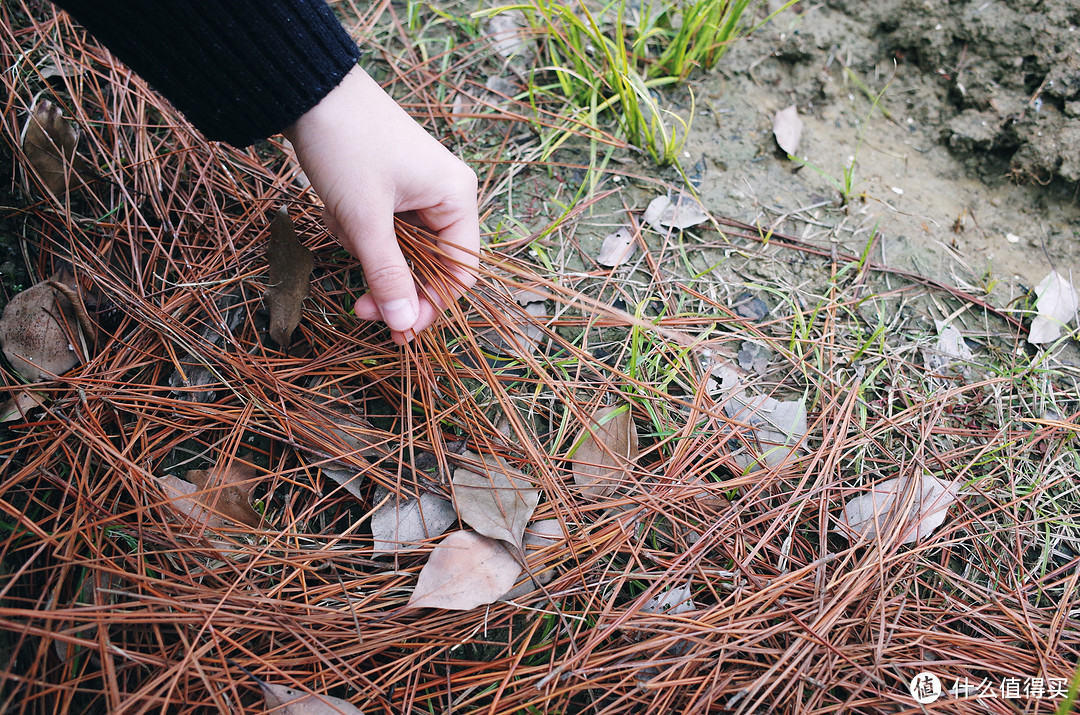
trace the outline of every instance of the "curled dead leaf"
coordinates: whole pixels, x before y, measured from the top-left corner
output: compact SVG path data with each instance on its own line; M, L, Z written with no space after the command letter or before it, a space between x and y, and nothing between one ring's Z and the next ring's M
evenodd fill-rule
M628 405L617 405L600 409L592 418L592 424L587 426L579 436L576 449L572 452L574 481L581 488L579 492L588 498L597 499L610 495L621 484L630 480L632 476L628 468L638 457L638 435Z
M313 266L312 252L299 242L287 210L282 207L271 223L267 254L269 265L269 282L266 294L270 315L270 335L281 347L288 347L294 330L300 324L302 305L310 291L310 278Z
M88 165L82 157L77 155L78 134L73 126L64 119L60 109L47 100L41 99L35 104L25 126L23 138L23 152L29 164L48 191L58 198L67 194L73 177L80 173L88 173Z
M852 542L862 538L872 540L891 533L899 526L898 544L908 544L925 538L944 522L949 508L956 499L958 489L956 485L921 472L916 485L910 486L910 478L893 478L875 485L870 493L849 499L839 519L838 531Z
M406 607L413 608L442 608L452 610L467 610L496 601L513 587L523 568L501 542L467 530L453 532L446 536L434 550L420 573L417 584Z
M462 456L477 464L472 468L457 467L452 478L454 505L461 519L482 534L490 538L505 541L518 547L522 545L523 532L539 501L540 492L523 473L511 467L503 460L490 456L482 456L466 451Z

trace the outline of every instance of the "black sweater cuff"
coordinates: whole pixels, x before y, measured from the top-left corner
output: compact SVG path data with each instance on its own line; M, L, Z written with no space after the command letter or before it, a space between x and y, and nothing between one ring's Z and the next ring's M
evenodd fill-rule
M331 91L355 65L361 52L323 0L56 0L110 50L178 108L205 136L241 147L284 130Z

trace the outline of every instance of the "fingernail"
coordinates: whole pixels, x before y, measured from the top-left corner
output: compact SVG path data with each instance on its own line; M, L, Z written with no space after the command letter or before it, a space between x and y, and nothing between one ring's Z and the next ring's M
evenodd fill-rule
M396 299L379 306L383 319L392 330L403 331L407 330L415 324L418 318L417 308L407 299Z

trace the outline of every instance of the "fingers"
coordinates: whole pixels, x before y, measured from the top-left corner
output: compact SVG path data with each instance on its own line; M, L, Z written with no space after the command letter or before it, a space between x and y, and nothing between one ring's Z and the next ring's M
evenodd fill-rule
M360 260L368 285L371 302L356 306L358 317L370 319L380 317L393 332L402 334L420 329L415 327L420 316L420 304L413 276L399 247L394 230L392 209L370 206L362 213L351 211L334 211L328 223L337 227L337 236L344 246Z

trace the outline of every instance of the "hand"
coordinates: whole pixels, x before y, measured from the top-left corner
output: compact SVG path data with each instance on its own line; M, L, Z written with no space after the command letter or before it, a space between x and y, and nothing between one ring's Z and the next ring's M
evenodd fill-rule
M394 341L400 346L433 323L447 306L446 300L453 300L476 281L474 270L478 266L479 232L477 209L477 181L475 173L417 124L358 66L334 89L284 133L294 147L302 167L325 206L324 219L343 247L361 261L370 291L356 302L355 314L362 319L381 319L390 327ZM420 291L394 235L394 213L410 212L438 238L438 246L451 260L439 259L452 278L444 283L455 292L444 300L435 290Z

